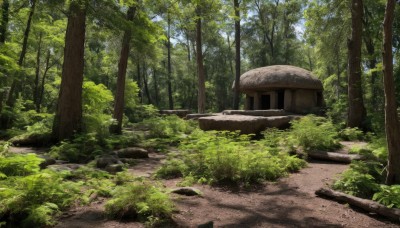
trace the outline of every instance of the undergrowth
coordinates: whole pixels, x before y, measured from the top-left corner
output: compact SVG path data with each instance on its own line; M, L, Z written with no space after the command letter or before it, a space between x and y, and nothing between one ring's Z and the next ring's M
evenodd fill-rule
M178 156L171 156L168 160L156 173L156 177L167 178L181 176L194 179L198 182L203 183L226 183L224 182L249 184L260 182L264 180L275 180L289 172L298 170L307 164L302 160L285 152L274 149L275 146L271 144L271 148L264 147L261 143L257 143L250 141L251 135L240 135L234 132L218 132L214 131L208 132L197 130L182 141L179 148L183 152Z

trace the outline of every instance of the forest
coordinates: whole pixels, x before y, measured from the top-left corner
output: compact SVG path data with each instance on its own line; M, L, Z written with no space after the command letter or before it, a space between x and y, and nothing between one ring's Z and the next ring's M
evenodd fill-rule
M336 225L354 227L398 227L400 219L400 128L398 107L400 100L400 2L394 0L34 0L0 0L0 227L222 227L227 226L250 227ZM257 134L242 134L238 131L202 131L197 120L187 120L174 115L162 115L162 110L183 110L197 114L221 113L225 110L244 110L246 98L239 90L240 75L250 70L273 65L291 65L308 70L322 82L324 105L319 115L307 115L291 121L288 129L268 128ZM265 203L255 206L244 194ZM311 221L304 218L301 211L309 211ZM89 214L90 210L99 210L100 215ZM307 205L311 197L314 205ZM334 209L326 213L324 207ZM322 157L331 161L318 161ZM336 218L341 212L343 219Z

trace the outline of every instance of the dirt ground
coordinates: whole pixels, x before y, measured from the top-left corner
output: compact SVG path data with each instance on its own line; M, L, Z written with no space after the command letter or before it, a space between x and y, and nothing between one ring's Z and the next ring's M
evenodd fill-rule
M226 187L213 187L205 185L195 185L204 195L194 197L173 195L173 199L176 204L176 211L173 216L173 222L172 227L194 227L212 221L215 227L400 227L399 224L394 224L377 216L343 204L317 197L314 193L317 189L331 183L337 175L347 169L348 165L310 160L308 167L276 182L269 182L246 190ZM142 223L111 221L106 219L104 213L104 201L98 201L89 206L74 209L64 214L56 227L61 228L73 227L78 228L87 228L91 227L106 228L144 227ZM129 171L135 175L147 177L163 162L165 156L151 152L149 160L142 160ZM180 179L162 181L167 188L174 188ZM346 147L354 146L354 143L346 143Z

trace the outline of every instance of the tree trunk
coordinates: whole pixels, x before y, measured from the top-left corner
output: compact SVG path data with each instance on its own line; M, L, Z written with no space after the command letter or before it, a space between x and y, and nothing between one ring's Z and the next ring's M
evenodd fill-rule
M394 208L389 208L385 206L374 201L360 198L353 196L340 192L325 188L320 188L314 193L319 196L332 198L334 200L340 202L344 202L350 204L350 205L358 207L367 211L381 215L393 220L394 221L398 222L400 218L400 209Z
M351 15L352 13L352 34L351 38L348 42L348 66L349 70L348 85L348 99L349 105L348 114L348 118L347 127L357 127L363 129L365 128L365 122L366 113L363 101L362 89L361 76L362 75L361 68L361 57L362 35L363 4L362 0L352 0Z
M7 0L3 0L3 3L1 9L2 17L0 29L0 43L2 46L5 42L7 34L8 23L9 19L9 1ZM0 92L0 118L3 108L3 103L6 93L6 91L5 90Z
M240 9L239 0L233 0L234 4L235 16L235 84L234 101L234 105L233 109L237 110L239 109L240 97L240 79L241 59L240 51L241 47L241 34L240 20L241 22L240 13Z
M143 103L142 85L141 75L140 64L140 60L138 60L137 65L137 81L139 89L139 94L138 94L140 102L141 103Z
M50 59L50 50L48 50L47 53L46 59L46 63L45 70L42 77L41 87L39 92L39 96L36 105L36 111L39 113L41 109L41 106L43 98L45 82L47 74L48 71L51 67L49 63Z
M392 37L393 39L393 25L395 5L395 0L388 0L386 7L385 16L383 24L383 32L384 36L383 41L383 64L385 103L385 126L388 150L388 159L386 184L390 185L395 184L400 184L400 143L399 139L400 135L400 128L398 118L394 83L393 68Z
M3 44L4 44L7 36L7 31L9 19L9 0L3 0L2 9L2 17L0 29L0 43Z
M118 67L117 87L116 92L114 106L113 118L117 120L117 124L110 127L110 132L117 134L122 134L122 124L124 109L124 103L125 85L127 66L130 48L131 33L131 29L129 27L124 33L122 45ZM127 14L127 20L132 22L134 15L135 11L135 7L129 7Z
M150 92L148 88L147 75L147 67L145 63L143 65L143 79L144 87L148 103L148 104L152 104L152 100L150 94Z
M28 44L28 40L31 27L31 24L35 9L36 5L36 0L31 0L31 9L28 18L27 25L25 29L24 34L22 48L18 62L18 66L22 66L26 53ZM15 103L16 98L21 86L20 83L21 83L20 78L14 78L8 95L7 104L8 106L13 107Z
M74 134L82 131L82 87L83 81L84 59L85 25L86 13L86 9L74 0L70 5L65 41L64 56L64 61L62 71L62 77L57 109L53 126L53 138L58 141L64 139L71 138Z
M36 58L36 63L35 76L33 94L33 98L34 104L36 104L38 103L39 95L39 89L40 71L40 63L41 53L42 37L42 33L40 33L39 36L38 46Z
M167 23L168 21L167 42L167 55L168 75L168 93L169 109L172 110L174 109L173 99L172 92L172 87L171 83L172 77L171 58L171 44L170 40L171 36L171 23L170 14L168 11L168 16Z
M205 104L206 100L205 87L205 77L203 61L202 42L202 23L200 6L198 5L197 4L196 12L197 16L196 25L196 52L198 80L198 113L205 113Z
M159 92L158 85L157 72L155 68L153 68L153 78L154 82L155 98L155 103L158 107L159 103Z

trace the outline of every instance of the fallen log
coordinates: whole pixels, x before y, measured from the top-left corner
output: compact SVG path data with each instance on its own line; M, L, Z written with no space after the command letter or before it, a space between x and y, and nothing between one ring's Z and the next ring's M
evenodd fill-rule
M381 204L371 200L365 199L360 198L353 196L340 192L332 190L328 188L319 188L315 193L316 195L333 199L335 201L340 202L344 202L354 206L358 207L367 211L381 215L395 221L399 222L400 220L400 209L394 208L389 208Z
M316 151L312 152L307 152L307 153L310 158L324 160L334 161L344 163L351 163L352 160L365 160L365 157L361 155L357 154L346 154L331 152L325 152Z

